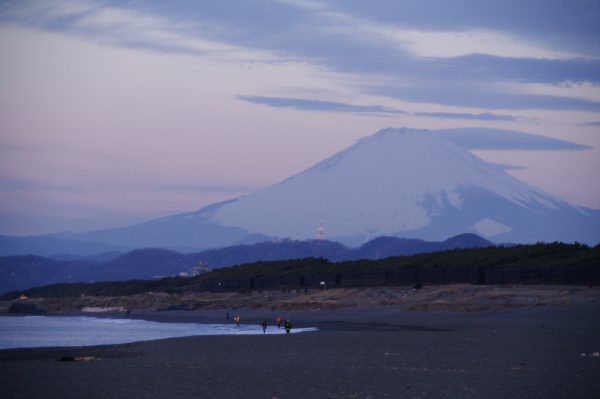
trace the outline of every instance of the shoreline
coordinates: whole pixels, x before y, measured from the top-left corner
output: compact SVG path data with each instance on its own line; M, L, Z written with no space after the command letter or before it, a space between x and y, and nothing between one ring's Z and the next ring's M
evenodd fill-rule
M600 350L600 304L530 307L478 312L407 312L394 307L383 307L326 311L297 311L284 314L298 327L307 322L321 329L317 332L290 335L204 336L177 338L93 347L10 349L0 351L0 382L10 397L28 398L45 397L79 398L84 394L90 398L125 397L163 398L167 396L187 399L201 397L238 398L465 398L516 398L549 397L594 398L600 388L600 357L591 357L592 353ZM225 318L224 311L204 311L135 312L134 317L164 322L222 322ZM242 315L242 323L276 315L270 310L250 309ZM63 356L96 358L88 362L62 362L57 360Z
M407 311L397 307L381 306L332 310L288 311L284 312L261 309L239 309L239 312L230 312L230 320L225 319L226 310L166 311L139 311L128 314L120 312L116 313L87 313L83 312L65 313L53 313L41 315L14 314L0 313L0 317L40 316L45 317L88 317L93 318L141 320L162 323L168 323L236 325L233 318L236 313L242 316L241 325L259 326L262 320L268 320L268 328L276 328L275 318L279 316L284 320L288 319L293 321L293 326L298 328L315 327L319 330L306 333L325 332L390 331L430 331L434 332L455 331L457 327L477 323L496 322L504 319L523 320L533 317L549 318L559 315L563 316L581 313L589 315L598 310L598 317L590 317L590 322L600 322L600 304L587 304L528 307L517 307L470 312L436 311ZM233 336L216 334L163 338L157 340L168 340L194 337L199 338L210 336ZM121 344L98 345L101 346L115 346L156 341L155 339ZM54 347L34 347L32 348L13 348L22 350L48 349ZM0 349L0 352L14 349ZM84 346L89 349L95 346Z

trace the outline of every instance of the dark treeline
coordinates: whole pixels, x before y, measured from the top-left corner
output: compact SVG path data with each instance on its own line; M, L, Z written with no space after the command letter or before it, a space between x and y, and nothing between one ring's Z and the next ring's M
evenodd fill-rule
M51 258L29 255L21 256L0 257L0 293L59 283L142 280L189 274L194 266L201 261L213 269L262 261L279 261L292 259L323 258L333 262L362 259L376 259L394 256L405 256L421 253L435 252L458 248L488 247L494 244L474 234L462 234L438 242L392 237L380 237L372 240L357 248L349 248L339 243L327 241L311 240L304 241L284 240L273 242L263 242L250 245L238 245L209 250L201 252L185 254L170 250L155 248L138 249L123 254L114 252L82 257L73 255L56 255Z
M174 293L190 290L217 289L268 289L283 286L294 289L294 285L311 287L315 281L323 280L332 281L340 286L350 286L359 281L364 285L367 278L375 285L414 282L422 281L487 283L510 282L504 276L511 275L511 282L532 283L538 282L571 283L596 283L600 269L600 247L591 248L580 244L542 243L533 245L463 249L374 260L361 260L334 262L321 258L309 258L293 260L258 262L218 269L200 276L185 278L167 278L156 280L136 280L109 282L62 284L56 284L25 290L28 295L34 297L70 297L84 295L107 296L127 295L161 291ZM20 295L23 291L15 291L4 295L3 299L11 299ZM430 278L437 269L437 275L451 276L443 280ZM572 280L569 270L577 271L577 278ZM408 277L401 279L393 278L394 273ZM512 271L512 274L497 274L503 271ZM547 280L545 276L551 276L553 280ZM581 275L583 269L587 274Z
M337 262L330 262L324 259L311 258L307 259L269 262L257 262L233 267L221 268L201 277L203 278L244 278L268 276L294 276L312 274L333 274L341 272L369 271L378 270L382 271L406 268L469 268L482 266L488 268L520 268L559 267L585 265L600 265L600 247L591 248L581 244L541 243L532 245L519 245L507 247L497 247L462 249L406 256L390 257L383 259L372 260L368 259Z

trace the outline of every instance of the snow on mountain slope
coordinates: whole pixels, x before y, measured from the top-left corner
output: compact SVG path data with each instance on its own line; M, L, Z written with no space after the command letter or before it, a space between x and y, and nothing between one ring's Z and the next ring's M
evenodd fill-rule
M235 227L272 236L289 236L300 239L315 238L320 219L324 221L327 237L351 244L357 244L378 235L392 235L413 236L420 232L425 239L442 239L451 236L452 226L440 226L439 233L428 231L428 227L437 224L449 214L458 212L464 215L462 223L451 222L461 229L454 234L472 231L491 237L514 231L519 223L510 220L510 212L475 212L475 217L469 214L481 207L471 202L466 207L464 202L472 197L484 194L493 197L493 202L501 202L503 206L537 214L549 211L565 210L572 215L584 216L586 212L520 181L451 142L435 136L424 130L388 128L364 139L307 170L280 183L237 200L217 209L210 220L219 225Z

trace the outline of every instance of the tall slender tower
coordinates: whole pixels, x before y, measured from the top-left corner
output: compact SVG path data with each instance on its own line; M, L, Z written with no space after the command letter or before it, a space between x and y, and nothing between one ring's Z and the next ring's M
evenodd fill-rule
M324 229L323 224L321 219L320 222L317 235L317 240L319 241L323 241L324 239Z

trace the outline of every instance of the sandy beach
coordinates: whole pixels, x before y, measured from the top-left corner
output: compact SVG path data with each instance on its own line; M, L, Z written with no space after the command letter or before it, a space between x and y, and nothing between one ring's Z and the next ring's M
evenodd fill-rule
M477 312L407 312L395 307L287 312L264 310L237 310L244 323L258 323L264 318L269 319L271 329L276 315L290 318L296 326L317 326L320 331L284 336L212 336L180 338L101 347L0 350L0 383L4 397L19 398L347 398L596 398L600 389L600 357L594 356L600 349L600 304L583 304L556 307L544 306ZM220 310L189 311L139 312L128 316L164 322L225 322L225 312ZM87 362L59 362L62 356L92 356L97 359Z

